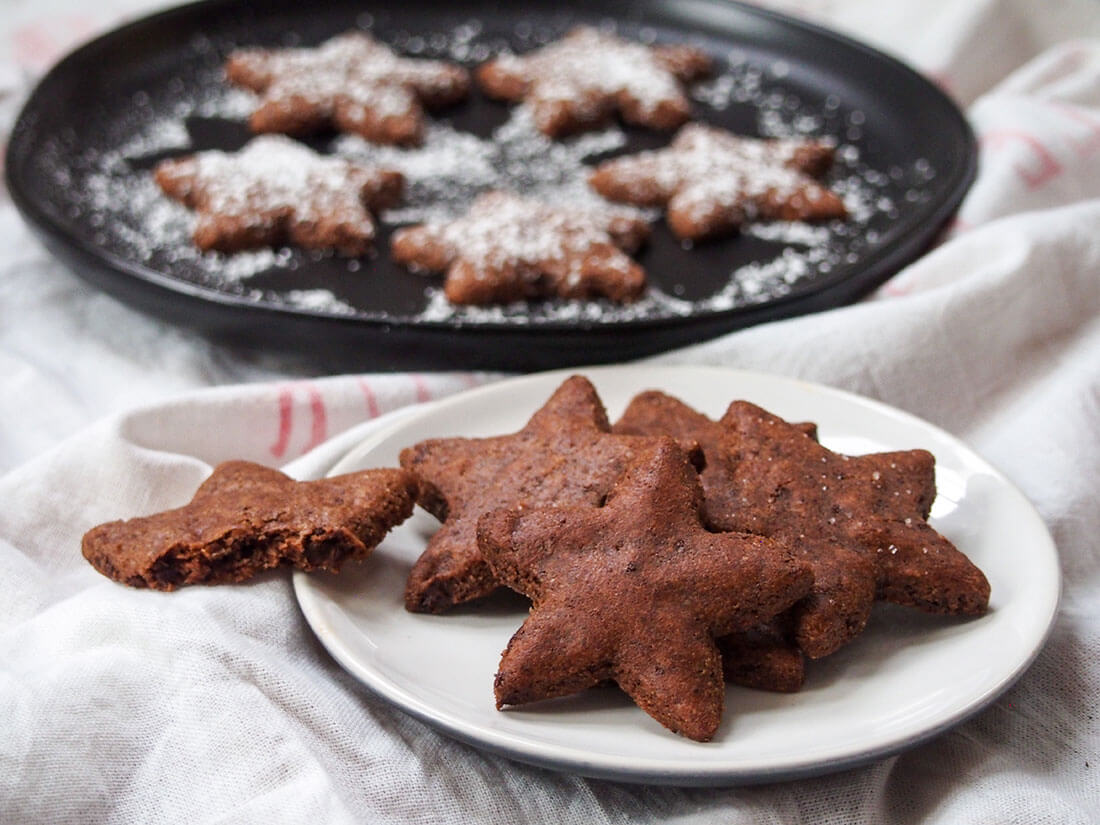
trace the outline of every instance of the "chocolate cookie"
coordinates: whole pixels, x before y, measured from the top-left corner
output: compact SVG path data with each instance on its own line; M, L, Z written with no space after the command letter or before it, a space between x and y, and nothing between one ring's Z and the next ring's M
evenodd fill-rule
M935 496L934 459L927 451L915 450L851 457L834 453L818 444L803 425L790 424L747 402L733 402L719 423L710 421L676 400L655 392L637 397L615 428L624 433L689 435L699 440L708 459L704 475L706 521L712 529L745 531L786 540L813 566L815 581L811 595L794 607L795 637L801 650L815 658L829 654L862 631L875 598L916 606L929 612L980 615L988 605L989 585L981 571L925 521Z
M733 471L721 450L724 429L721 425L675 398L659 391L646 391L635 396L613 428L613 432L626 435L670 435L677 439L697 442L705 455L705 465L699 474L704 492L703 521L713 528L724 520L718 503L725 504L726 492L732 483ZM790 618L784 617L744 632L735 633L718 640L727 680L756 689L789 692L799 690L804 680L804 657L794 640L795 629ZM868 590L868 598L854 609L854 615L836 614L837 632L858 632L866 622L871 600ZM816 428L811 422L794 425L811 438L816 438ZM848 605L847 600L841 599L840 605Z
M276 470L242 460L219 464L186 506L154 515L100 525L85 533L82 544L83 555L101 574L128 585L169 591L183 585L241 582L266 569L286 564L302 570L338 570L345 560L365 558L390 529L411 515L416 488L412 474L396 469L369 470L315 481L298 482Z
M626 122L656 129L674 129L689 119L692 110L681 85L710 73L712 61L702 50L686 46L649 46L625 40L592 27L576 27L560 40L526 55L504 55L481 66L476 73L479 84L492 97L515 102L526 101L532 108L536 128L553 138L599 126L618 112Z
M592 384L583 377L574 376L565 381L522 430L512 434L486 438L448 438L427 440L401 451L400 463L419 478L418 504L443 522L410 572L404 597L408 611L440 613L455 605L488 595L500 585L477 548L476 519L489 510L521 505L572 504L599 505L639 449L653 439L611 435L607 414Z
M616 301L627 301L638 296L645 287L645 271L625 253L635 250L648 236L650 226L638 213L608 206L555 206L497 190L478 197L465 216L450 222L424 224L399 230L393 236L391 249L394 260L417 271L446 272L444 290L447 299L456 304L493 304L548 297L577 298L603 297Z
M454 103L467 96L470 80L465 68L446 62L398 57L392 50L363 32L350 32L331 39L315 48L267 49L252 48L233 51L226 65L227 79L260 95L260 103L249 119L253 132L304 135L330 128L359 135L372 142L391 144L419 144L423 133L423 107L434 108Z
M805 679L804 655L792 640L790 610L770 621L746 630L736 631L716 640L722 656L723 670L726 681L754 689L778 692L796 692L801 689Z
M733 232L745 221L762 220L813 221L846 217L844 200L814 180L826 172L833 161L833 147L819 142L796 140L759 140L741 136L713 127L691 123L683 128L667 148L614 158L599 165L589 178L593 188L607 199L639 205L666 208L669 227L679 238L696 240Z
M692 465L670 438L641 450L601 507L587 505L521 506L484 515L477 528L480 548L499 579L532 599L532 611L503 654L494 687L498 708L570 694L612 679L647 713L671 730L698 741L709 741L719 725L724 703L723 668L715 638L756 625L781 612L806 593L813 574L780 543L745 534L707 532L699 518L702 492Z
M853 456L834 453L777 417L746 401L732 403L721 421L726 430L722 448L737 469L725 506L728 517L718 526L795 539L801 535L853 549L874 565L877 598L935 613L978 616L986 611L991 587L977 566L926 522L935 496L935 459L930 452L921 449Z
M348 257L368 252L376 231L371 212L397 203L403 187L403 176L398 172L325 157L290 139L274 136L254 138L238 153L211 151L161 162L155 169L155 180L165 193L198 213L192 239L200 249L227 252L292 243L307 249L334 249Z

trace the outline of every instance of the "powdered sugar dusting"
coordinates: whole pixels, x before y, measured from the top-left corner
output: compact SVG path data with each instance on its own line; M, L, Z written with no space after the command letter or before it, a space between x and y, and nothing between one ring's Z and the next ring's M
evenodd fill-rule
M295 48L270 51L249 49L234 53L234 59L242 71L264 83L263 96L266 101L306 99L329 107L330 116L335 101L347 101L370 110L380 117L404 116L416 106L414 92L439 95L454 94L458 81L456 76L434 61L416 60L399 57L394 51L365 33L351 32L331 39L316 48Z
M342 159L321 156L296 141L281 136L265 135L253 139L238 153L215 151L201 152L180 164L192 181L188 188L201 193L201 208L211 214L232 216L293 210L300 214L321 216L347 224L366 237L373 235L373 223L360 198L364 182L371 173L363 167L356 167Z
M632 219L638 216L634 210L605 206L581 206L556 207L540 201L496 190L479 197L465 215L452 221L427 223L424 228L461 257L495 267L564 259L579 268L580 257L591 245L599 243L613 244L613 225L617 217Z
M612 34L588 27L579 27L564 38L533 53L519 56L505 54L499 58L499 65L506 72L527 78L538 97L545 101L568 101L575 106L578 101L591 101L592 113L593 118L602 104L592 92L604 95L624 94L637 103L644 115L652 115L661 104L682 99L683 94L675 76L657 61L647 46L621 39Z
M818 225L786 222L748 224L729 244L751 244L757 259L720 276L711 295L691 292L699 251L687 249L670 269L650 273L651 287L641 299L623 306L604 301L550 301L485 308L451 306L435 283L409 273L387 273L385 277L411 279L426 295L406 316L365 309L328 281L322 290L311 277L316 256L290 247L226 255L199 252L190 241L193 215L162 195L149 174L156 160L210 146L193 132L196 123L243 124L256 105L256 95L225 85L220 65L232 46L198 38L190 45L200 65L189 78L170 81L155 100L137 100L108 148L90 149L64 133L43 146L44 170L64 192L64 209L88 231L87 238L147 267L248 300L298 307L324 314L420 322L527 324L555 323L612 324L636 320L687 317L771 301L861 260L887 238L891 224L912 202L919 202L936 172L925 159L914 159L922 165L874 169L864 161L864 118L834 97L807 103L789 90L787 75L774 65L738 54L729 54L711 79L692 88L698 117L704 122L723 122L727 112L748 112L760 137L834 139L837 159L824 185L842 197L850 218ZM355 137L341 137L320 149L339 158L374 163L403 172L408 183L403 204L379 215L387 225L443 221L462 215L481 193L502 188L553 203L601 203L587 185L588 163L628 147L628 137L617 125L567 141L554 141L537 132L529 109L520 105L488 138L469 134L441 121L428 121L422 146L405 149L373 145ZM383 39L405 54L464 60L473 65L501 53L503 42L479 21L470 20L447 32L396 32ZM517 25L509 44L526 52L559 36L566 24L535 21ZM335 265L323 256L320 261L349 281L379 277L379 261L354 259ZM677 34L627 32L635 41L677 40ZM914 200L890 193L909 190Z
M438 122L428 127L422 147L404 149L370 143L357 136L345 135L334 140L332 150L341 157L401 171L407 180L403 205L382 212L382 219L394 223L417 223L455 219L464 213L479 194L492 190L510 190L551 203L604 204L587 184L588 169L585 159L624 147L627 138L620 128L613 127L565 141L554 141L537 131L528 107L514 107L509 118L486 140Z

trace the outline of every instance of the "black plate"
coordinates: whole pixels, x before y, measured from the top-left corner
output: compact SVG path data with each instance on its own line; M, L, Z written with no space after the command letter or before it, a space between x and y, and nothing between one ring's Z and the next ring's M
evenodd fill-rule
M908 67L862 45L782 15L718 0L589 1L564 12L559 1L533 0L508 4L406 0L398 5L340 0L319 6L288 0L256 4L235 0L207 0L142 19L87 44L63 60L42 80L19 117L8 148L6 172L13 200L50 249L80 276L132 305L232 343L303 354L328 369L489 368L527 370L630 359L705 339L749 324L835 307L864 294L921 252L957 206L976 172L976 146L966 120L947 97ZM461 57L470 66L501 48L530 49L581 21L611 27L632 38L693 42L718 57L719 76L696 90L698 118L742 133L827 135L839 141L840 159L830 178L861 203L859 220L831 224L804 238L790 227L750 227L739 236L684 249L660 221L639 259L649 273L656 298L625 309L598 303L549 303L491 311L452 311L427 295L440 282L402 271L383 253L362 262L286 250L227 258L196 253L186 241L185 216L153 190L148 171L158 159L199 149L236 149L248 139L239 94L226 89L218 69L228 51L239 44L312 44L351 27L367 27L405 53ZM509 181L518 188L541 184L547 175L579 173L575 143L564 166L548 160L549 148L523 138L502 161L498 144L481 143L491 168L511 168ZM470 101L436 115L437 122L485 139L515 114L475 93ZM669 137L615 126L596 142L593 159L663 145ZM460 152L461 181L448 194L470 195L480 182ZM388 216L378 244L384 251L395 222ZM312 142L325 151L336 145L331 135Z

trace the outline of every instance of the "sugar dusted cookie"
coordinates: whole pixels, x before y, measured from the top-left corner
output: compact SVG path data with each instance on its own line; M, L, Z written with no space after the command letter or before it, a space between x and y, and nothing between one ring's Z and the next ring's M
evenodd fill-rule
M650 46L632 42L593 28L578 26L560 40L526 55L504 55L478 68L477 81L489 95L512 102L526 101L532 108L536 126L545 134L556 137L596 127L618 112L626 122L657 129L674 129L689 119L692 110L681 85L711 72L710 58L701 50L686 46Z
M444 289L447 299L456 304L491 304L550 297L575 298L604 298L625 302L638 296L645 287L645 271L627 255L647 238L650 225L636 213L609 206L557 206L495 190L478 198L464 216L450 222L430 223L402 229L394 234L390 251L397 262L416 270L446 272Z
M243 582L262 570L287 565L303 570L338 570L345 561L365 558L390 529L411 515L417 486L411 474L399 469L368 470L311 482L298 482L276 470L243 460L219 464L186 506L150 516L103 524L85 533L82 544L83 555L101 574L130 586L170 591L184 585Z
M445 62L401 57L365 33L351 32L333 38L315 48L267 49L244 49L232 52L225 68L229 81L260 94L260 103L249 119L252 131L304 135L330 128L359 135L372 142L391 144L419 144L423 129L424 107L433 108L457 102L468 94L469 74L459 66Z
M198 213L192 239L200 249L228 252L290 243L309 249L332 249L349 256L367 253L376 232L371 211L395 204L400 197L404 179L399 172L321 156L293 140L278 136L256 137L237 153L210 151L159 163L154 178L164 192Z
M813 221L846 217L844 201L816 180L827 171L833 159L833 147L819 142L799 140L762 140L744 137L710 126L690 124L681 129L669 147L611 159L599 165L589 178L593 188L608 200L665 208L670 229L680 238L694 240L730 233L747 221L764 220Z
M565 504L497 510L481 518L478 528L479 547L500 580L532 599L532 612L505 649L494 685L498 708L571 694L611 679L644 710L670 730L699 741L711 740L720 721L724 703L723 667L715 639L737 630L747 630L784 610L806 593L813 576L782 544L755 535L707 532L698 517L703 495L694 469L673 440L665 438L641 450L601 507Z

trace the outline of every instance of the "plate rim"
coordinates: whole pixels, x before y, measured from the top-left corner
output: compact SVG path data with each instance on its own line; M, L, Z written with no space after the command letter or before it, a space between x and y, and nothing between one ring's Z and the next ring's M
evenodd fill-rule
M734 0L702 0L710 5L731 7L744 14L862 54L908 77L922 87L926 100L942 111L945 130L957 133L958 169L938 202L914 220L914 226L887 248L877 247L865 253L857 271L818 277L764 303L713 310L697 315L634 319L618 322L583 320L543 320L530 324L449 318L413 320L405 317L346 316L239 295L165 273L70 232L64 219L49 208L50 202L22 183L27 174L15 155L31 151L26 145L46 93L92 53L153 25L214 10L248 6L247 0L196 0L131 19L77 46L58 61L38 80L16 116L5 152L4 181L12 201L32 230L79 276L128 303L175 322L187 317L190 324L225 334L269 316L372 336L397 333L429 338L457 333L478 336L524 336L545 345L564 333L580 332L604 340L629 331L636 334L639 355L696 342L764 321L780 319L842 305L867 292L914 259L933 242L942 225L953 215L978 173L977 137L958 104L930 79L896 57L826 26ZM643 346L646 332L680 333L676 342L654 349ZM185 309L162 306L173 299L201 312L198 317ZM582 363L575 351L563 363ZM206 308L220 317L206 318L200 309ZM420 355L418 363L434 363L433 358Z
M540 755L538 743L523 745L524 737L493 731L479 735L472 730L477 723L466 725L433 714L423 701L410 697L398 686L387 686L383 677L372 675L325 627L326 623L319 615L324 594L313 586L310 575L297 571L293 575L293 589L305 619L328 653L365 688L391 705L455 739L478 748L523 763L562 772L615 781L689 787L739 786L790 780L831 773L870 763L927 742L990 706L1019 680L1043 649L1053 629L1061 601L1063 582L1056 543L1037 509L1012 481L965 443L942 428L904 410L852 392L823 384L765 372L703 365L618 365L586 368L580 373L597 379L601 373L697 372L727 379L745 377L823 393L929 430L952 444L968 462L989 475L1018 500L1028 518L1040 528L1045 539L1044 546L1035 548L1051 575L1053 587L1047 594L1043 625L1027 655L1014 660L1015 666L963 707L915 733L852 752L840 758L795 760L756 768L723 768L720 764L692 766L690 770L663 764L660 760L646 759L642 765L617 766L613 757L591 758L578 751L574 757ZM578 371L565 368L498 381L432 402L419 411L372 433L335 463L329 473L335 472L424 417L501 392L510 392L526 383L536 385L561 380ZM658 383L650 377L646 386Z

